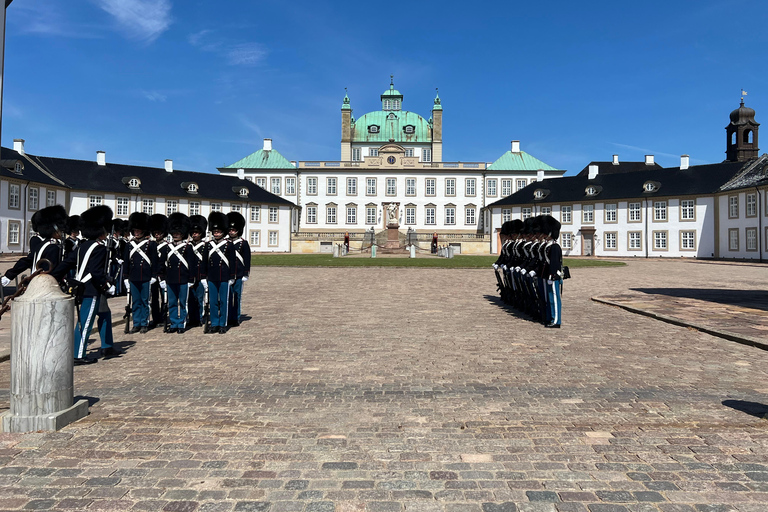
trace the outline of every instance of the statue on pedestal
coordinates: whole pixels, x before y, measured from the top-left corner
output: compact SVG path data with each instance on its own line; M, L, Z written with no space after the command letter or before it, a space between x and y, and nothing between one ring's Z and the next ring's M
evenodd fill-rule
M395 225L395 226L399 225L399 203L389 203L386 208L387 210L387 226Z

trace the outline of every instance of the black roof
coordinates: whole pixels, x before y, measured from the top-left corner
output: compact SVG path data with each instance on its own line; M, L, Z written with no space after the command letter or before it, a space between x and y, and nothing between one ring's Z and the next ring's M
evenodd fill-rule
M612 161L604 162L593 161L586 166L576 176L587 176L590 165L597 165L599 174L612 174L632 172L655 169L663 169L658 163L648 164L644 161L636 162L634 161L620 162L614 165Z
M656 169L627 173L599 174L590 181L586 175L551 179L533 183L509 196L492 203L488 207L512 205L562 203L627 199L639 199L649 197L662 197L715 194L725 184L740 172L745 165L745 162L723 162L715 164L692 166L684 170L677 168ZM644 185L648 182L655 182L659 188L652 192L645 192ZM536 200L533 195L538 188L548 191L543 198ZM586 190L592 184L599 190L595 196L587 196Z
M738 174L721 187L720 191L727 191L745 188L751 188L768 184L768 154L764 154L758 158L749 161Z
M237 177L198 172L175 170L168 172L163 168L157 168L109 163L102 166L94 161L67 159L31 155L27 153L26 157L59 179L72 189L121 194L142 194L165 197L182 197L212 200L256 202L270 204L296 205L291 202L267 191L247 180L242 180ZM137 190L128 187L129 178L137 178L141 184ZM197 194L192 194L187 191L187 186L192 183L197 184ZM7 154L19 156L15 151L2 148L3 159ZM248 191L247 197L240 196L238 191L245 187ZM34 166L27 160L24 171ZM13 176L19 176L9 171Z
M26 155L22 155L15 151L7 148L2 148L0 152L0 160L3 160L3 165L0 165L0 176L9 178L13 178L22 180L60 188L70 188L65 184L55 179L55 178L39 169ZM12 165L15 160L21 161L23 165L23 169L20 175L5 166Z

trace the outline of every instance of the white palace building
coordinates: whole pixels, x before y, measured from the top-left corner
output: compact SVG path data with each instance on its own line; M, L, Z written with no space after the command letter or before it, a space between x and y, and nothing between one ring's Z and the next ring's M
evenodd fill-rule
M396 216L403 244L410 242L427 249L435 233L440 243L453 245L456 251L467 254L490 254L492 231L489 204L535 182L562 176L566 172L548 165L521 150L519 141L512 141L511 148L494 162L443 162L443 108L439 96L435 97L429 120L403 108L403 95L391 85L381 95L381 110L367 113L355 119L348 95L344 98L341 110L341 145L339 161L310 161L290 162L272 147L272 139L265 139L263 148L228 166L218 169L222 175L243 176L277 196L287 199L300 207L292 236L292 252L329 252L348 232L352 249L370 244L373 237L378 242L385 240L389 215Z

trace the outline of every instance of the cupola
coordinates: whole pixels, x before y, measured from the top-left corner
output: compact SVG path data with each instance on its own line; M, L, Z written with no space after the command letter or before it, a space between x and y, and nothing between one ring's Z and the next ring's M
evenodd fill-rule
M393 75L391 75L391 81L389 89L384 91L381 96L382 106L382 110L387 111L401 111L403 96L399 91L394 88L393 79Z
M727 137L727 149L726 151L727 161L742 162L750 160L759 156L758 136L759 123L755 122L755 113L754 109L744 106L743 96L739 107L730 113L730 124L726 127Z

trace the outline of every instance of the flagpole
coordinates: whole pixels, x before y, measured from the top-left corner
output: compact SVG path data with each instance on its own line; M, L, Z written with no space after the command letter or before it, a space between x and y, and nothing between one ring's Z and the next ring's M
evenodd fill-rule
M4 4L0 10L0 142L1 144L2 126L2 114L3 94L4 72L5 35L6 29L6 10L13 0L5 0Z

